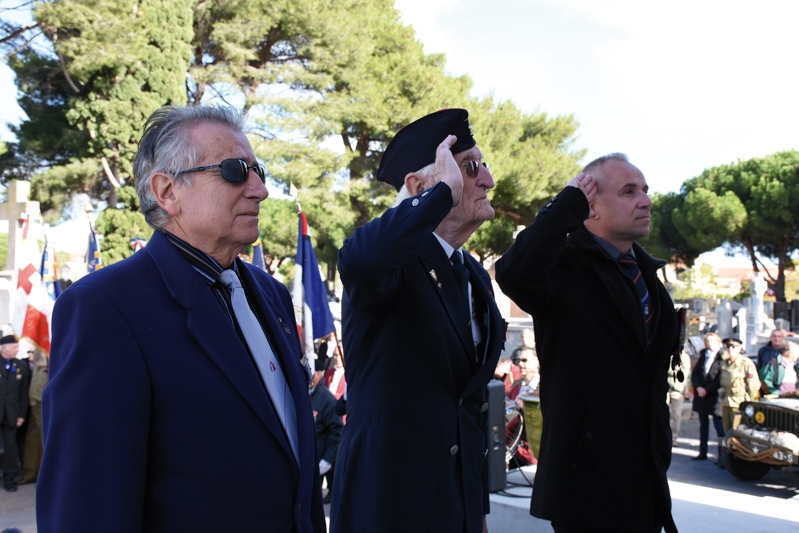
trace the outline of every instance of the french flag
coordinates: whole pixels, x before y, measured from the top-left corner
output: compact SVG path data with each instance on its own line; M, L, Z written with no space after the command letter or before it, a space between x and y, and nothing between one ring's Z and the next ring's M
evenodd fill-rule
M334 331L334 322L328 303L328 298L320 272L310 236L310 232L305 214L300 210L299 218L298 242L296 260L293 296L294 309L304 356L309 362L315 359L314 340L328 335Z

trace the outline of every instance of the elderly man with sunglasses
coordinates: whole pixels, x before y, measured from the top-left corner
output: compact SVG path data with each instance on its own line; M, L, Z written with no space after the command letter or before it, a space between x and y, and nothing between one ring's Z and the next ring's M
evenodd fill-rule
M347 420L339 450L331 509L331 532L340 533L373 531L479 533L485 529L485 514L489 512L487 482L487 382L492 378L503 342L503 322L495 304L488 272L461 247L480 225L495 216L486 193L495 184L471 133L466 110L450 109L428 115L401 129L386 149L376 176L399 190L397 206L355 231L339 252L339 268L344 288L342 327L347 381Z
M325 532L313 415L308 392L309 374L302 361L290 294L283 285L237 258L238 252L258 238L259 203L268 197L264 174L243 131L244 117L229 108L199 107L165 107L155 112L147 122L134 163L134 181L144 216L156 231L146 248L125 260L82 278L59 298L54 309L50 380L43 397L45 454L37 488L37 524L40 532L84 532L269 531L315 533Z

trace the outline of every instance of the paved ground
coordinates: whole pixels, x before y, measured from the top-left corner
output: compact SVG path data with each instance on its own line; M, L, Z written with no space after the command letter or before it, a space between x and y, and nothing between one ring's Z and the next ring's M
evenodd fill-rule
M691 461L698 451L698 420L693 419L684 421L679 438L679 446L673 449L673 459L669 474L675 520L681 533L799 533L799 474L794 470L772 470L758 482L743 482L715 466L715 445L709 448L713 455L709 461ZM552 532L549 523L535 519L528 514L531 489L528 480L534 479L534 468L526 472L511 471L505 491L491 495L492 513L489 517L489 529L492 533L521 532L527 533ZM26 533L36 533L35 510L35 485L25 485L13 494L0 490L0 530L14 526Z

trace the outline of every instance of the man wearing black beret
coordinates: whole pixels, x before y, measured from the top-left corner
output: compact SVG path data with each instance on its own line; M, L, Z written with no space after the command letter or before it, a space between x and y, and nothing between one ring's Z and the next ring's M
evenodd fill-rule
M486 194L495 184L470 131L467 110L450 109L430 114L401 129L386 149L376 178L391 184L400 192L395 207L355 231L339 251L339 269L344 287L342 326L347 378L347 419L337 461L331 512L331 532L394 531L478 533L485 530L485 514L489 513L487 479L487 384L493 374L503 342L503 322L494 300L490 278L482 266L460 248L478 227L495 215Z
M2 414L0 414L0 431L4 450L3 467L3 481L6 492L16 492L16 478L21 475L22 469L17 440L17 430L24 423L27 416L29 401L29 388L31 373L28 362L16 358L19 347L17 339L12 335L7 335L0 338L0 362L3 366L0 370L0 399L2 399Z

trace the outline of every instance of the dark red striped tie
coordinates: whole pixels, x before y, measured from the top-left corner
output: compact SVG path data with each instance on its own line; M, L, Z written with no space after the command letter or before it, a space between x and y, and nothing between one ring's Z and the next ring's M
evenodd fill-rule
M647 343L651 342L654 319L653 321L654 310L650 303L649 291L643 278L642 274L632 253L626 253L618 261L623 268L625 273L633 282L639 297L647 330Z

